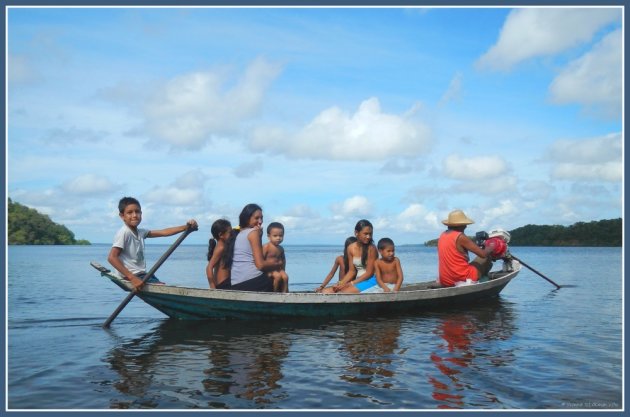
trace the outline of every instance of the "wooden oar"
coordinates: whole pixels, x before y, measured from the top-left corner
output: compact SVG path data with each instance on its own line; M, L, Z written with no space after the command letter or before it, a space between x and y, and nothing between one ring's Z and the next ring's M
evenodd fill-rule
M156 263L149 271L142 280L143 284L147 282L154 274L157 270L162 264L188 235L189 234L198 229L193 228L189 225L185 231L182 234L173 244L161 257ZM125 307L137 293L138 289L133 289L130 293L114 312L110 316L103 325L103 328L109 328L111 323L117 316Z
M511 257L521 263L521 264L540 276L552 284L558 289L562 287L535 269L528 265L520 259L513 255L511 255Z

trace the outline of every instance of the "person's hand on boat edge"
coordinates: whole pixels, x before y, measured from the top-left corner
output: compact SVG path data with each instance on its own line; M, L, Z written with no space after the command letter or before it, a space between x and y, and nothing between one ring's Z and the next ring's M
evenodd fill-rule
M132 284L133 288L133 290L131 291L137 292L144 286L144 282L139 278L135 275L131 274L130 276L127 276L123 278L128 281Z

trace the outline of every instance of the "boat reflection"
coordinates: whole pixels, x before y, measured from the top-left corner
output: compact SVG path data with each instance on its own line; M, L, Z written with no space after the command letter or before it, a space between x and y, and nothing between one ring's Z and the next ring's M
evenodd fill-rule
M106 359L121 378L113 384L123 398L111 400L111 408L265 408L286 396L279 382L283 379L282 363L288 354L291 342L286 336L286 330L272 322L186 321L167 319L151 332L118 345L110 351Z
M229 395L244 399L258 406L266 406L275 402L274 398L282 398L282 388L279 383L283 377L281 366L289 351L289 341L278 333L259 334L256 343L252 343L247 337L243 338L243 350L235 350L234 341L229 340L209 341L210 350L207 354L211 365L203 370L206 376L202 382L206 392L210 395L219 397ZM221 406L226 404L215 403L214 406Z
M443 409L476 407L496 408L501 406L497 393L487 391L479 392L475 386L475 381L479 380L478 373L489 367L497 367L508 366L515 358L513 347L501 348L501 341L508 341L514 333L514 313L508 304L498 300L496 302L464 311L451 312L441 315L433 332L442 339L430 354L430 359L439 372L428 375L428 381L433 387L432 398L437 401L437 408Z
M424 312L420 315L336 320L313 319L238 321L194 321L164 320L143 336L116 342L105 358L116 375L108 380L118 395L110 400L111 408L244 409L321 408L337 409L392 408L426 409L509 408L501 399L513 397L517 390L487 381L487 375L497 375L491 369L510 366L514 361L515 314L510 303L499 300L484 305L444 312Z
M352 383L367 385L377 388L391 388L395 383L395 361L400 358L401 350L398 345L398 340L400 336L401 318L395 318L382 319L374 321L354 321L343 327L343 346L342 355L347 363L345 369L340 376L342 380Z

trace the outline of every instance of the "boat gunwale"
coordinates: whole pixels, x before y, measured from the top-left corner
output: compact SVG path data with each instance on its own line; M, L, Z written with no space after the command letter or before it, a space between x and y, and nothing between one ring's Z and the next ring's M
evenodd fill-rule
M150 298L154 294L158 296L162 295L231 301L265 303L272 304L344 304L363 303L382 303L389 302L440 299L480 292L499 286L504 286L520 272L522 266L517 262L513 262L513 271L507 272L495 271L490 274L499 276L483 283L456 287L427 288L406 290L402 289L398 292L382 293L363 293L357 294L347 293L325 294L303 291L284 293L252 292L235 290L221 290L171 285L146 284L137 295L142 298L146 296ZM133 288L131 283L120 278L110 272L101 272L101 275L107 277L123 289L129 291ZM432 281L407 284L408 286L429 285Z

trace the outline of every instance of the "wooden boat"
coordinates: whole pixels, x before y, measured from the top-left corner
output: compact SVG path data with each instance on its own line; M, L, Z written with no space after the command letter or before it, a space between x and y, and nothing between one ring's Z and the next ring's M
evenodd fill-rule
M496 297L509 282L517 275L521 268L520 263L513 261L512 270L506 272L500 271L490 272L490 281L466 286L443 288L433 281L403 285L399 292L390 293L338 294L323 294L312 292L300 291L285 293L267 293L230 290L218 290L167 285L146 284L137 295L145 302L170 317L189 320L194 319L227 318L243 319L269 317L336 317L336 318L408 312L415 312L428 309L449 307ZM133 286L96 262L91 262L92 266L122 289L129 292Z

